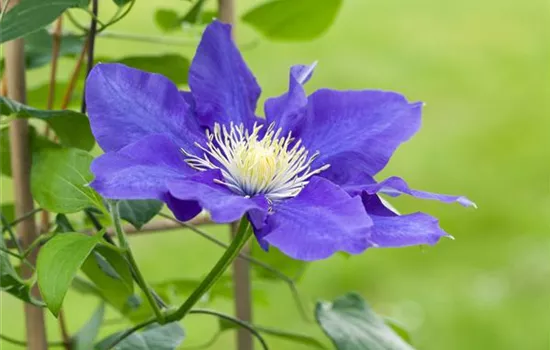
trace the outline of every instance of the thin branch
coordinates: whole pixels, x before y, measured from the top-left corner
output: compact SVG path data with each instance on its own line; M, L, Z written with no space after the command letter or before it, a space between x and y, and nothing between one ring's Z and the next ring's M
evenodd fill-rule
M77 28L81 30L86 33L88 30L88 28L83 25L79 23L69 10L68 9L65 13L67 17L68 20Z
M104 230L103 226L95 216L90 210L85 210L85 213L92 223L97 232ZM167 308L167 305L161 297L157 294L153 288L149 288L149 291L155 300L156 304L161 308ZM116 244L108 233L103 234L103 239L112 245L116 247ZM138 276L136 272L132 266L130 266L130 270L133 278L138 283Z
M19 340L0 334L0 339L1 339L9 343L23 347L27 347L28 343L25 341ZM48 342L48 347L60 347L64 346L63 342L50 342L49 344Z
M131 0L131 1L124 13L122 13L119 17L114 19L110 21L105 25L100 28L98 32L99 33L103 32L105 29L113 25L121 20L129 14L129 13L132 9L136 1L135 0Z
M94 64L94 57L95 39L97 31L98 0L92 0L92 12L93 16L91 21L89 34L88 39L88 52L86 73L86 77L88 76ZM86 101L83 95L81 106L81 113L86 113Z
M98 34L97 38L116 39L133 41L146 42L164 45L168 44L169 45L194 46L197 44L197 40L189 39L184 39L165 37L160 36L144 35L128 33L116 32L110 31L106 31Z
M61 38L62 25L63 21L62 15L57 19L52 38L52 57L50 74L49 81L49 86L47 100L47 109L51 110L54 106L55 96L55 87L57 71L59 55L62 37Z
M262 268L268 271L278 278L285 282L288 286L291 292L302 318L306 321L310 322L311 320L308 315L309 315L304 306L295 283L295 280L281 272L272 266L254 258L247 254L241 252L238 257ZM174 218L164 213L159 213L159 216L166 218L177 223L181 226L187 228L213 243L223 248L228 248L227 244L213 237L207 233L201 230L194 225L185 222L181 222Z
M145 280L138 266L132 251L128 243L127 238L123 230L118 207L118 203L109 201L109 210L112 217L115 230L119 241L119 245L125 252L125 256L133 271L133 276L139 287L141 288L154 312L159 323L164 323L164 315L156 300L151 293L151 289Z
M63 110L67 108L72 98L80 73L84 58L87 52L88 46L88 41L86 41L82 48L81 52L76 62L64 95L61 104L61 109Z
M188 350L197 350L210 348L212 346L217 342L219 338L222 333L221 331L218 331L206 342L202 344L192 346L184 347L181 349Z
M7 222L7 220L4 215L0 213L0 217L2 224L2 234L7 230L9 234L11 239L14 243L19 253L19 254L23 254L23 249L19 240L12 229L12 225L11 224Z
M233 323L235 323L249 331L252 334L259 340L265 350L269 350L267 344L263 338L253 327L253 326L246 322L218 312L213 310L203 309L190 309L187 314L203 314L215 316ZM134 333L152 324L156 323L156 318L152 318L134 326L125 331L118 336L112 343L108 345L105 349L113 349L116 345L120 344L123 340L130 336Z
M39 246L40 246L53 237L56 233L54 231L53 233L43 234L39 236L28 246L23 255L24 258L26 258Z
M267 344L263 338L256 329L254 329L252 325L245 321L237 319L219 312L213 310L203 309L193 309L189 311L189 314L203 314L215 316L222 319L236 324L245 329L257 338L265 350L269 350Z
M24 260L25 258L23 256L13 252L8 249L1 246L0 247L0 251L1 251L20 260Z
M36 208L22 215L10 223L5 224L7 223L2 222L3 228L3 232L8 227L12 228L16 226L20 223L35 215L37 213L43 210L42 208Z
M2 5L2 6L0 14L0 21L2 21L4 15L7 11L7 7L8 7L11 1L12 0L6 0Z
M62 340L63 346L64 346L66 350L71 350L72 348L71 343L71 339L67 329L66 322L63 309L62 308L59 312L58 317L58 322L60 329Z

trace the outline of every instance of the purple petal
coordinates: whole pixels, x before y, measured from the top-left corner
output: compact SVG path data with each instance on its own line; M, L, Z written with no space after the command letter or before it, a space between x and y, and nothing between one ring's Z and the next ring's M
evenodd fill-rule
M373 215L372 218L374 225L370 241L378 247L388 248L391 247L402 247L427 244L432 245L436 244L441 237L448 236L439 226L438 219L423 213L415 213L411 214L391 217L387 216L379 216Z
M92 131L97 141L105 152L116 151L146 136L153 134L167 134L180 148L191 149L195 141L199 141L204 138L204 133L191 113L189 106L179 93L176 86L162 75L148 73L120 64L97 64L87 78L85 94Z
M374 224L370 240L375 246L383 248L396 247L401 247L426 244L433 245L437 243L441 237L451 237L440 228L437 219L429 215L422 213L416 213L399 216L384 206L377 195L369 195L364 193L362 197L366 209L372 219Z
M215 180L222 180L223 178L219 169L200 172L193 176L182 180L173 181L168 184L170 194L176 198L187 201L197 201L201 207L209 211L213 221L219 223L229 223L238 220L247 214L254 218L255 223L258 224L264 221L267 214L268 206L267 198L260 196L252 199L238 195L232 192L224 185L216 183Z
M248 128L254 123L256 106L261 90L231 38L231 29L230 25L214 21L206 28L190 68L189 77L189 85L195 100L196 106L195 110L202 125L212 128L215 122L227 125L231 122L238 124L243 122Z
M318 167L324 164L337 164L319 174L340 185L352 185L357 183L345 182L352 180L360 181L362 177L369 179L381 170L386 165L396 148L403 142L409 139L420 127L421 109L422 103L410 103L401 95L393 92L375 91L338 91L323 89L315 92L309 97L308 106L308 114L299 127L301 139L310 152L319 151L320 155L313 165Z
M398 177L391 177L379 183L377 183L361 186L362 189L369 194L382 193L394 197L403 194L407 194L418 198L436 200L447 203L457 202L466 207L471 206L476 207L475 203L463 196L457 196L441 194L438 194L411 189L404 180Z
M362 203L360 197L351 197L344 191L334 184L327 180L319 177L313 177L308 184L296 197L282 202L273 208L273 214L269 215L266 226L259 233L259 238L276 247L291 257L302 260L315 260L327 258L338 251L343 251L353 254L357 254L365 250L370 245L369 238L372 222L366 213Z
M195 173L185 162L178 146L166 135L150 135L123 148L119 151L106 153L95 159L90 167L95 176L91 186L104 197L114 199L158 199L163 200L167 192L166 182L175 179L182 179Z
M288 92L274 98L267 99L264 106L268 126L275 121L277 128L282 128L284 136L291 130L294 134L298 133L297 127L299 124L299 119L303 118L307 102L307 97L305 92L303 86L312 76L316 63L309 66L302 65L298 65L291 67L290 72Z
M176 198L167 192L163 200L167 205L177 219L183 222L190 220L199 214L202 210L202 209L197 201L193 201L181 200Z

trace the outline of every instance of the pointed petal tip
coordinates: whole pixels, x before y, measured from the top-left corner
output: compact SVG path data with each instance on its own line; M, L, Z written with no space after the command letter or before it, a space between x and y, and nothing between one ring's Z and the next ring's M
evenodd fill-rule
M472 207L475 209L479 208L478 207L474 202L463 196L457 199L457 202L461 204L462 206L467 207Z

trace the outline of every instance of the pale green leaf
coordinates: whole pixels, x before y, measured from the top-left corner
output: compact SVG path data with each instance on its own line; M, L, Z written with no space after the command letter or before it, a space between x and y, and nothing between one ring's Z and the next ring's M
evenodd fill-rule
M317 303L315 314L317 321L338 350L412 350L413 348L397 334L385 323L383 319L374 313L367 304L358 294L353 293L349 293L338 298L333 302L327 302L323 301Z
M327 30L333 22L342 4L342 0L275 0L263 4L256 7L242 16L242 20L256 29L269 39L276 40L303 41L317 38Z
M56 134L61 144L68 147L74 147L86 150L91 150L95 142L87 116L81 113L69 110L41 110L28 106L22 104L18 102L4 97L0 97L0 111L2 115L12 115L21 118L34 118L42 120L50 126Z
M155 324L141 332L135 332L111 349L118 350L176 350L182 342L185 336L184 331L178 323L175 322L162 325ZM95 348L97 350L104 350L110 348L109 345L120 336L121 332L117 332L98 343Z
M96 339L98 335L103 321L105 310L104 304L102 302L90 319L88 321L73 337L71 343L71 350L86 350L93 349L94 344Z
M38 285L42 296L47 306L54 315L57 316L67 291L70 286L73 279L80 268L98 242L96 238L80 233L66 233L57 235L45 244L40 251L37 260L37 266L36 266Z
M31 172L31 190L35 199L43 208L52 212L61 213L70 213L79 211L91 206L95 206L99 208L103 207L101 197L88 185L94 177L90 170L90 165L93 158L91 155L84 151L76 149L47 149L36 153L33 159L33 164Z
M91 280L103 299L112 306L124 314L128 313L139 306L139 302L136 303L134 292L134 285L129 266L125 258L115 250L104 245L98 245L95 250L82 265L82 270L87 277Z
M120 217L125 220L132 224L135 228L139 230L142 226L148 222L158 214L162 208L163 204L162 202L155 200L123 200L118 202Z

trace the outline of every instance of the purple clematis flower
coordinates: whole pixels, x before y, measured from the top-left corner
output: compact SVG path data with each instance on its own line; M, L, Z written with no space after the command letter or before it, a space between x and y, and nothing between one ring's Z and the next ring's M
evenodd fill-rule
M383 204L378 194L397 195L404 193L416 197L474 205L464 197L433 194L410 189L402 179L394 177L378 183L373 178L388 162L395 149L414 134L420 126L422 103L410 103L400 94L375 90L353 91L318 90L307 97L302 86L311 76L315 65L291 67L288 93L266 100L264 120L254 115L261 90L231 39L230 26L215 21L206 28L189 71L190 92L181 91L165 77L140 71L120 64L98 64L89 75L86 87L86 98L93 133L105 153L92 163L95 178L91 186L108 199L156 199L164 201L179 220L187 221L206 209L214 222L229 223L247 215L253 226L256 237L264 249L272 244L291 257L304 260L323 259L338 251L357 254L370 247L398 247L421 244L434 244L447 233L440 229L437 219L425 214L397 215Z

